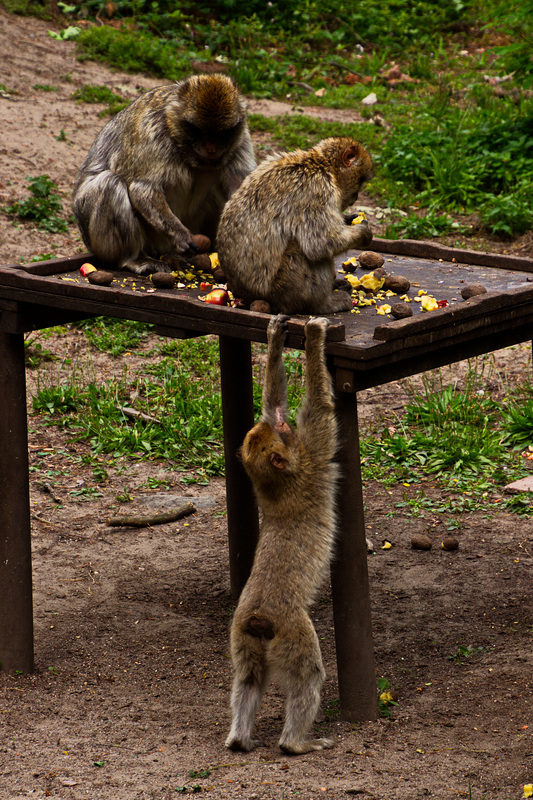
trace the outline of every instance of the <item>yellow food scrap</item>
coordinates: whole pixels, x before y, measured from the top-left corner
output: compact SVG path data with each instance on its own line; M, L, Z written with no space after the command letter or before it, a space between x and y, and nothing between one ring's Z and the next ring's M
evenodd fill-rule
M218 257L218 253L214 252L215 253L210 253L209 256L211 263L211 269L215 269L220 266L219 258Z
M382 287L384 282L384 278L377 278L372 271L371 273L364 274L360 281L361 285L368 291L376 292Z
M523 788L523 798L528 798L533 796L533 784L525 784Z
M432 311L438 309L438 304L435 298L429 295L425 295L421 297L421 307L423 311Z
M359 212L359 214L352 220L351 225L359 224L363 221L367 219L366 214L363 212Z
M388 304L384 304L382 305L377 307L377 313L381 315L386 315L390 313L391 311L391 306Z
M358 262L356 257L350 257L341 263L344 266L357 266Z
M190 272L186 272L184 276L186 280L191 281L193 281L194 280L196 276L192 273Z
M345 276L345 280L349 282L353 289L356 289L360 287L361 283L361 281L355 276L349 273Z
M427 294L426 290L422 289L420 289L418 293L419 298L420 297Z

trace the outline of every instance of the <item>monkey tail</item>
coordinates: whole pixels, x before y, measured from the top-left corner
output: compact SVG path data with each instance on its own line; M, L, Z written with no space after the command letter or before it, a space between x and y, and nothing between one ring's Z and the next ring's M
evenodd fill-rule
M255 638L263 640L272 640L276 634L275 627L272 621L264 617L250 616L244 631Z

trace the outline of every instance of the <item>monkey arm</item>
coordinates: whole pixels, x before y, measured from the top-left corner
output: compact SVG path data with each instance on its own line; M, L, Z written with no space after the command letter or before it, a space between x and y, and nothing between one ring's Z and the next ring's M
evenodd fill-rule
M270 320L267 331L268 344L267 359L262 401L263 405L263 420L273 425L285 419L287 412L287 395L286 376L282 356L287 330L286 322L289 317L278 315Z
M162 191L147 181L135 180L129 184L128 189L130 200L135 211L158 233L166 238L176 252L183 252L189 249L191 245L191 233L188 229L172 212Z
M306 326L306 398L298 416L298 429L302 440L308 449L312 452L321 460L330 460L334 455L336 448L336 421L331 379L326 363L325 352L326 333L330 322L322 317L310 319Z

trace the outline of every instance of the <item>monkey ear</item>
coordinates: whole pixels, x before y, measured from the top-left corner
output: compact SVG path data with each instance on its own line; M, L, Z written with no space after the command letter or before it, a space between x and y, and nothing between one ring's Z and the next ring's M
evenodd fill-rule
M358 158L360 153L359 145L356 142L345 149L342 154L342 163L345 168L351 167Z
M270 455L270 460L273 466L278 469L283 470L286 465L286 461L283 457L273 451Z

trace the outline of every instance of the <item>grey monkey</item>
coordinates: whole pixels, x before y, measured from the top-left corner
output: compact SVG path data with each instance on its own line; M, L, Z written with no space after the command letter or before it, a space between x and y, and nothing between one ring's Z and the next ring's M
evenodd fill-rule
M221 75L200 75L175 84L159 87L145 93L107 123L97 136L79 172L73 195L73 209L85 245L97 257L110 265L125 266L140 274L168 269L159 259L162 254L195 252L193 234L204 234L214 242L221 212L225 202L256 164L248 126L245 102L231 79Z

